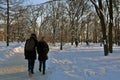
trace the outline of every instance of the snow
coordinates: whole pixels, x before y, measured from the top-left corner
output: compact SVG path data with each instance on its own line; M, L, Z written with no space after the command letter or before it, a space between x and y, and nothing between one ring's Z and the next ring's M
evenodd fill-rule
M0 80L62 80L60 79L65 80L119 80L120 76L120 47L115 45L114 45L113 49L113 53L109 53L109 55L108 56L104 56L103 47L101 47L99 43L96 44L90 43L89 47L88 45L87 47L85 43L80 43L78 47L75 47L75 45L72 46L68 43L63 46L63 50L59 50L59 45L54 46L50 45L49 59L47 61L46 70L46 74L44 75L41 74L38 69L38 64L39 66L38 60L36 60L35 65L34 72L35 72L32 77L29 77L28 75L27 66L27 62L24 58L24 43L18 43L16 42L12 43L11 42L9 47L6 47L6 43L4 42L0 42Z

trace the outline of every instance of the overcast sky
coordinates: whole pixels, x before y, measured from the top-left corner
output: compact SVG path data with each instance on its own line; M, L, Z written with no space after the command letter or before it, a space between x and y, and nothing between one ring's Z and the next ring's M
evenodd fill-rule
M50 0L29 0L25 3L28 4L33 4L31 5L43 3L48 1Z

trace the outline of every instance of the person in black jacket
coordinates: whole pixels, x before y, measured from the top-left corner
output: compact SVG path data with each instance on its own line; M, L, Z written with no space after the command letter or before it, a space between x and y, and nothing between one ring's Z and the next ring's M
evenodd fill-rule
M36 34L32 33L29 39L26 40L24 51L25 59L28 60L28 71L32 73L33 75L34 73L34 65L36 58L36 53L37 41L38 43L37 39ZM26 48L30 46L27 46L27 41L32 39L34 42L35 43L31 45L35 45L33 47L33 49L29 50Z
M78 41L76 37L75 42L76 47L78 47Z
M41 72L41 69L43 65L43 74L45 74L46 62L47 58L48 60L48 55L49 47L47 43L44 39L44 38L43 36L39 42L38 40L38 45L37 49L38 53L39 67L39 71Z

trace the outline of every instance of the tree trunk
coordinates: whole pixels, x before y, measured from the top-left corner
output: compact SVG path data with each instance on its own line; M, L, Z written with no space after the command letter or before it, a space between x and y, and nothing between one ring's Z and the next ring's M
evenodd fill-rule
M108 54L108 46L106 33L106 27L104 18L101 14L101 19L100 20L102 28L103 38L104 50L104 55L107 56Z
M104 15L101 11L98 12L100 12L99 15L100 20L102 29L103 38L104 50L104 55L107 56L108 54L108 45L107 41L106 28L105 16ZM98 0L99 4L99 6L100 10L104 11L103 10L103 5L101 0Z
M9 0L7 0L7 33L6 37L7 35L7 39L6 42L8 47L9 45Z
M109 24L109 52L112 53L113 52L112 45L113 47L112 38L113 38L112 34L113 36L112 32L113 22L113 13L112 0L109 0L109 8L108 6L109 12L110 21Z
M113 23L109 23L109 52L112 53L113 52L112 45L113 47L112 39L113 35L112 37L112 27Z

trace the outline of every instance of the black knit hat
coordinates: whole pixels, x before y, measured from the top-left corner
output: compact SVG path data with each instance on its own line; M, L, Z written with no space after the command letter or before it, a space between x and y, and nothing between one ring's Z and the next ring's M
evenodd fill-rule
M33 33L32 32L31 37L36 38L37 38L35 33Z

